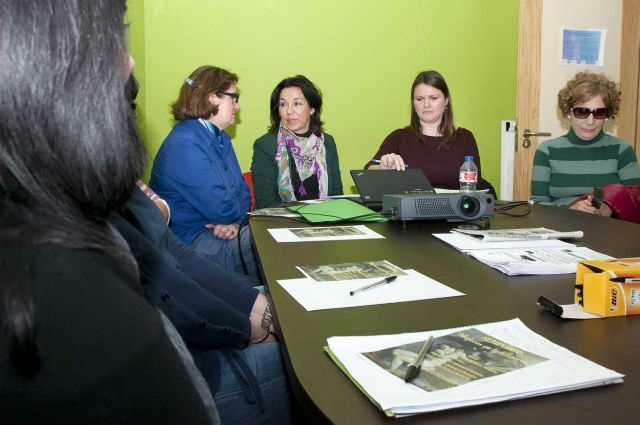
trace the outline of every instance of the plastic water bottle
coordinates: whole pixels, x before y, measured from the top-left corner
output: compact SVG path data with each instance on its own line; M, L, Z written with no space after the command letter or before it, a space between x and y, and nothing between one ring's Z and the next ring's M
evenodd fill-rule
M460 192L469 192L476 191L476 187L478 176L478 171L477 167L473 161L474 157L472 156L464 156L464 162L460 169L459 176Z

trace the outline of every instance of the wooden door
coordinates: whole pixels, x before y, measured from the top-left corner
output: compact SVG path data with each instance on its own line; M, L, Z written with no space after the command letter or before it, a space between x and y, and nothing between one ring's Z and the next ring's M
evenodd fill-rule
M538 144L547 139L543 137L530 137L531 144L529 148L523 147L523 133L526 128L534 132L552 131L552 137L558 137L568 131L567 122L562 123L565 127L561 128L558 121L549 126L549 112L556 110L555 97L557 92L565 83L569 76L580 70L580 67L565 68L560 75L555 77L553 93L548 93L548 84L541 89L541 79L548 83L549 77L545 62L541 60L543 50L554 46L543 45L542 28L550 14L543 14L544 0L520 0L519 20L516 118L517 118L516 150L514 158L513 200L521 200L528 199L530 195L530 185L533 157ZM612 78L620 81L623 94L620 113L617 122L610 122L604 129L628 141L638 150L640 127L640 109L637 104L640 93L639 75L640 59L640 0L607 1L603 0L582 0L580 4L605 14L615 8L620 8L610 15L621 17L621 21L610 22L607 36L608 54L604 61L609 64L609 68L586 67L596 72L604 72ZM600 24L592 22L599 20L598 12L591 12L576 20L580 8L574 8L575 13L567 13L572 19L572 25L583 28L601 28ZM570 8L565 5L573 2L565 1L551 4L556 7ZM618 35L620 43L610 43L621 26L622 30ZM541 108L545 108L542 115L546 118L541 122Z
M535 149L522 147L522 134L526 128L537 132L539 123L540 73L541 43L542 11L542 0L520 0L519 11L519 23L517 73L517 102L516 106L517 126L514 162L514 174L513 195L512 200L524 200L529 198L532 164Z

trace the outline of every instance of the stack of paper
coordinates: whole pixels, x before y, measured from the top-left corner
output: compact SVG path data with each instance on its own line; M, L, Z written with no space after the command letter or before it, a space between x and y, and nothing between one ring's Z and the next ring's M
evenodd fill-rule
M577 262L594 259L610 259L610 256L597 252L585 247L577 247L573 244L558 240L565 237L576 238L582 237L582 232L558 232L544 228L526 229L480 230L453 229L451 233L433 235L459 250L472 256L480 261L509 275L534 274L555 274L576 273Z
M336 363L369 399L389 416L403 416L426 412L518 399L622 382L623 375L598 365L551 342L527 328L518 318L508 321L451 329L408 334L328 338L325 350ZM421 365L418 377L409 383L404 382L407 365L415 359L417 350L429 336L434 336L434 342Z

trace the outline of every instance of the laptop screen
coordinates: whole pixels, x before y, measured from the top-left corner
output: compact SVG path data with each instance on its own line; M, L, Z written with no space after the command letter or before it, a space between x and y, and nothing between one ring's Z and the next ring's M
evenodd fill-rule
M389 194L422 193L434 193L433 188L421 169L408 169L404 171L388 170L351 170L350 172L364 204L369 207L382 206L382 195Z

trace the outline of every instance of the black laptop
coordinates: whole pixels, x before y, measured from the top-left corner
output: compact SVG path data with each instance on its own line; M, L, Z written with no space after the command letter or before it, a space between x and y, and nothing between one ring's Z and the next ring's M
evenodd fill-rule
M435 192L432 186L421 169L408 169L404 171L388 170L351 170L350 173L360 194L363 204L368 208L378 211L382 208L382 198L384 194L430 193Z

